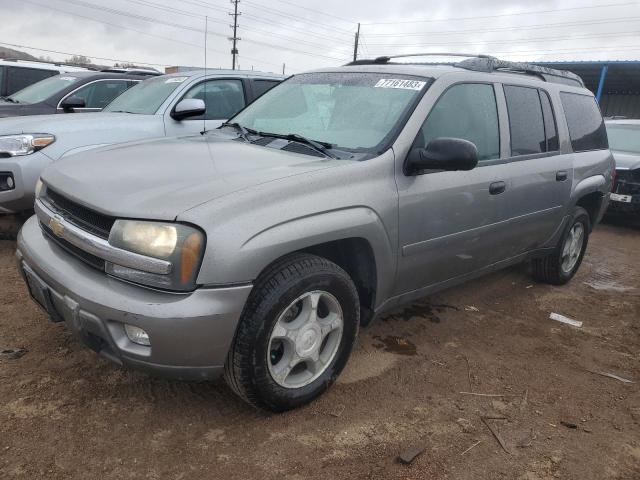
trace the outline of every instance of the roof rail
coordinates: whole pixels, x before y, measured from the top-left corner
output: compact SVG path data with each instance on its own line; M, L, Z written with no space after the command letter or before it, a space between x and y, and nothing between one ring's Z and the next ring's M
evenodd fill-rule
M466 57L466 59L458 62L440 62L440 64L450 65L469 70L490 73L494 71L508 71L516 73L522 73L536 76L548 82L552 82L584 87L584 83L580 77L572 72L554 69L537 65L526 63L505 61L489 55L458 53L417 53L378 57L372 60L357 60L346 65L363 65L388 64L392 60L398 58L403 58L427 56L452 57ZM438 62L428 62L428 64L433 64ZM420 64L427 64L425 61Z

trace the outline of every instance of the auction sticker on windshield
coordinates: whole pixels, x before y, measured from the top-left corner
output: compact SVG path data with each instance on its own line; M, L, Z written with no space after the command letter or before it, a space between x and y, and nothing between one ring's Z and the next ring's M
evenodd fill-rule
M167 79L165 82L165 84L176 83L181 83L185 81L188 77L174 77Z
M375 88L392 88L414 90L418 91L422 89L426 84L426 82L422 81L399 79L380 79L375 86Z
M72 82L78 79L75 77L70 77L64 76L66 77L59 77L59 79L65 81L70 81Z

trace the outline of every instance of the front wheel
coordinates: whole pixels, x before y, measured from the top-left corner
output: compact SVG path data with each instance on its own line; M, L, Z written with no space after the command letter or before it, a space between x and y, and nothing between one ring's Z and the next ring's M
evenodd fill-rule
M539 281L556 285L563 285L570 281L578 270L586 251L591 226L589 214L583 207L575 207L572 218L561 239L560 244L556 252L543 258L537 258L532 261L533 273L534 278Z
M238 395L253 406L273 411L285 411L306 404L324 392L335 380L347 362L357 334L359 322L359 301L356 288L348 274L337 265L323 258L306 254L294 254L274 264L258 279L242 315L225 367L225 380Z

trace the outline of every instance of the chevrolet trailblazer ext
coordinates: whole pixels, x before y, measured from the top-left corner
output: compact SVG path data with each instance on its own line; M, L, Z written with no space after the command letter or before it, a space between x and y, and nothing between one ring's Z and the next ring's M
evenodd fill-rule
M89 151L68 158L46 169L36 195L35 213L19 234L17 257L31 294L55 321L64 321L86 345L116 363L185 379L210 379L222 374L234 391L251 405L280 412L309 402L327 389L345 366L360 326L384 311L499 268L530 260L536 279L554 284L567 283L579 268L590 233L607 206L614 167L601 114L592 94L570 73L483 57L468 58L456 64L402 64L386 57L292 77L244 109L227 124L205 135L134 143Z

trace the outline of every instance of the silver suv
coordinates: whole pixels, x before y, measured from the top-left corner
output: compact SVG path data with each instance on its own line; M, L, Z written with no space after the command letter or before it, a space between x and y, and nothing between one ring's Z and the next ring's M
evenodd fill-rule
M384 312L450 286L519 262L531 261L536 279L561 285L573 278L585 252L589 234L607 206L614 166L601 115L593 96L573 74L483 57L466 59L454 65L400 64L388 57L294 76L268 92L221 127L205 135L113 146L72 156L46 169L38 188L34 215L19 234L17 257L31 294L56 322L65 322L88 346L116 363L185 379L210 379L223 374L234 392L254 406L281 412L309 402L328 388L346 365L359 328Z

